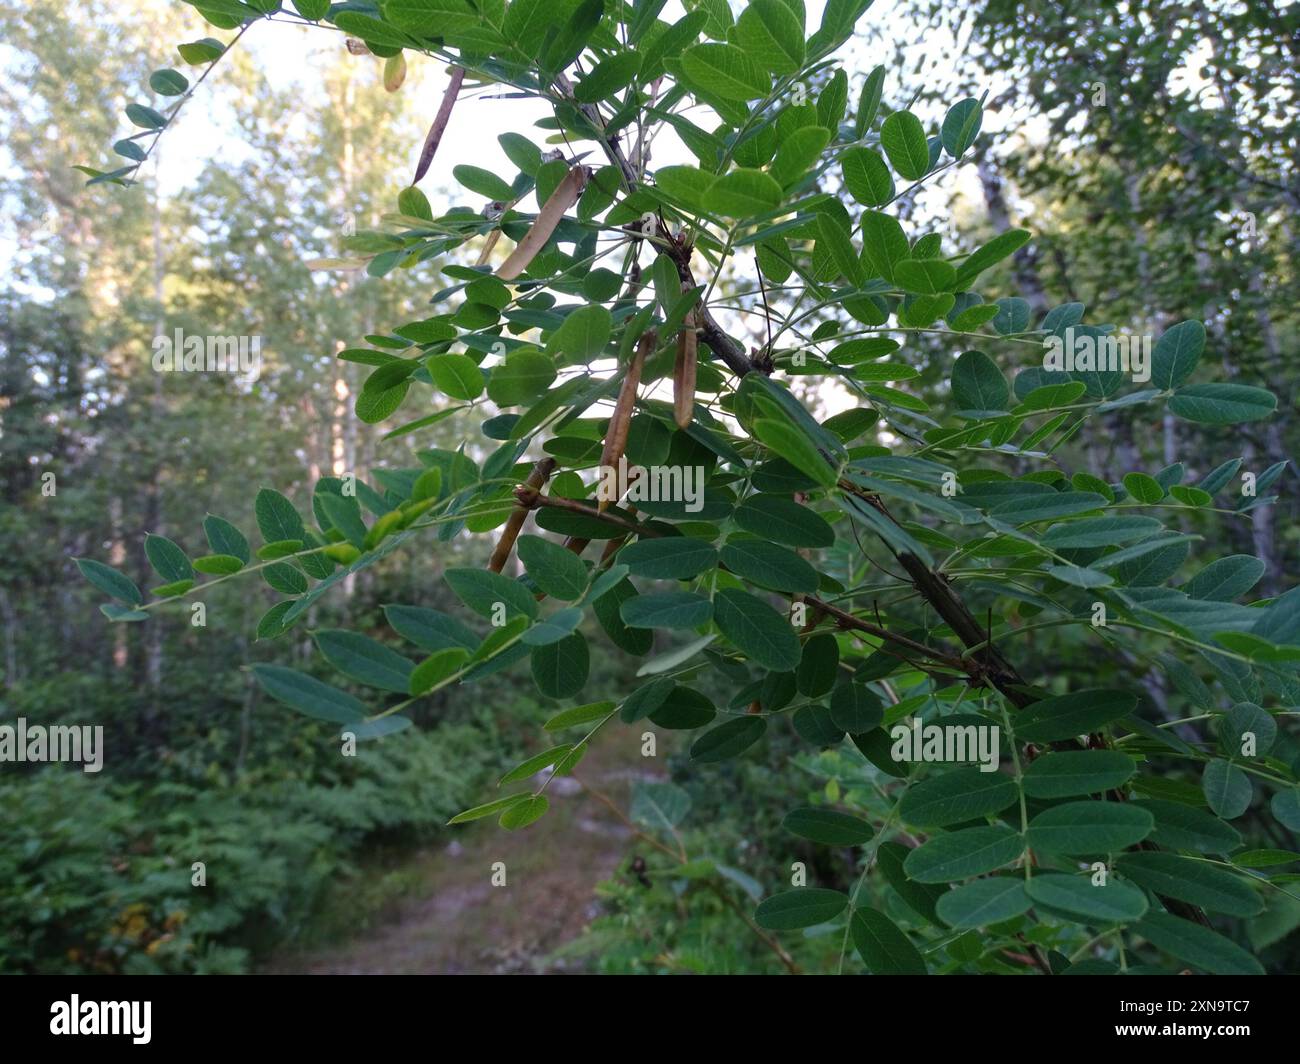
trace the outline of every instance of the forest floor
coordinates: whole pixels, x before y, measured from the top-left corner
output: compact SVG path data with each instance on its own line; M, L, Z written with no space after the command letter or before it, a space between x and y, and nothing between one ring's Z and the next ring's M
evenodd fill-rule
M633 834L606 804L570 778L560 777L546 787L552 806L544 818L521 831L505 831L491 818L454 829L451 843L374 858L329 901L323 923L329 930L327 944L285 951L262 968L271 973L344 974L432 974L558 972L573 969L549 954L576 937L600 911L594 887L614 873L626 853ZM575 775L626 811L632 781L660 778L662 759L641 758L638 738L626 729L609 729L596 738ZM505 862L506 885L492 885L493 863Z

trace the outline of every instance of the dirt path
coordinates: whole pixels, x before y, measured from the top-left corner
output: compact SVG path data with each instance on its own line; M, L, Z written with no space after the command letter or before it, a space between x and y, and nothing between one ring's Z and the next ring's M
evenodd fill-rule
M599 911L593 889L614 873L627 850L631 833L606 806L571 779L557 778L547 788L552 808L542 820L519 832L506 832L492 818L454 830L451 843L406 855L386 873L406 883L402 898L382 908L376 919L342 944L277 957L263 970L280 973L337 974L406 974L570 971L547 957L552 950L576 937ZM641 759L628 729L616 729L602 735L579 766L576 774L626 809L632 780L653 778L660 759ZM493 863L505 862L506 885L492 885Z

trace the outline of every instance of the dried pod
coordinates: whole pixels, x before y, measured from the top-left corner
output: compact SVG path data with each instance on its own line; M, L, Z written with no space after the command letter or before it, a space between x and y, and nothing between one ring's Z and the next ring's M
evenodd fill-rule
M687 317L678 333L676 358L674 370L674 419L679 429L686 429L691 423L693 416L696 381L697 359L697 337L693 310Z
M450 118L451 112L457 99L466 72L460 67L452 67L449 84L446 89L438 112L427 134L421 150L412 185L417 184L427 172Z
M642 335L626 371L620 390L613 415L608 427L600 464L605 469L616 467L625 450L644 362L657 345L657 332L651 328ZM602 497L598 505L598 512L604 512L611 500Z
M529 511L527 507L520 505L513 510L503 530L489 561L488 567L490 571L500 573L509 557ZM525 483L525 488L537 492L545 484L556 465L555 458L547 457L538 462Z
M590 170L583 166L574 166L543 204L532 226L497 272L498 279L512 280L518 277L546 244L569 208L578 200L590 177Z

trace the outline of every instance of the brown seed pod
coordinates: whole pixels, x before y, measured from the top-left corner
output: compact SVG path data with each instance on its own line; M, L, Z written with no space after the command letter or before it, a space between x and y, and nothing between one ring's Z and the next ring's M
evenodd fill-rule
M417 184L428 170L448 124L465 76L465 70L460 67L452 67L449 83L445 91L440 107L423 143L412 184Z
M521 505L513 510L503 530L489 561L488 567L490 571L500 573L509 557L530 509ZM539 491L549 478L556 465L555 458L547 457L538 462L525 483L525 487L535 492Z
M543 204L531 227L516 246L514 250L497 271L497 277L502 280L512 280L518 277L545 245L558 226L567 210L576 203L586 186L592 172L586 166L574 166Z
M615 410L608 427L600 464L604 468L616 467L624 453L640 380L645 360L657 345L657 332L651 328L642 335L627 368L616 403ZM598 505L598 512L604 512L612 500L602 499Z
M674 419L679 429L686 429L692 422L696 384L697 358L697 337L694 311L690 311L679 332L677 339L677 350L674 371Z

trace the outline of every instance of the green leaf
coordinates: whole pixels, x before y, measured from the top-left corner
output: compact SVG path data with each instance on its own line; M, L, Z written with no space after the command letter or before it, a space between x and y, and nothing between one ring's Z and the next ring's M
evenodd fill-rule
M787 814L781 823L784 828L797 836L822 844L836 846L856 846L868 842L875 833L870 823L856 816L830 809L818 807L802 807Z
M1016 739L1023 742L1050 743L1094 732L1110 722L1129 715L1137 705L1136 695L1125 691L1105 689L1090 689L1035 702L1021 711L1013 721Z
M359 741L378 739L403 731L412 726L411 718L401 715L390 715L374 719L366 720L344 726L340 733L341 737L352 737Z
M905 792L898 806L899 815L905 822L926 827L943 827L993 815L1018 801L1019 792L1015 780L1000 772L984 772L974 767L960 767L920 782Z
M822 487L833 487L838 479L838 470L829 464L813 443L789 421L772 418L759 418L752 425L754 435L774 454L783 458Z
M377 424L392 415L402 404L410 388L409 378L387 388L364 389L357 397L354 408L358 419L367 424Z
M803 65L805 52L802 20L785 0L753 0L741 14L735 26L735 42L765 69L777 75L797 73Z
M883 158L875 150L867 148L850 148L841 155L840 162L845 186L855 201L864 206L874 207L884 205L893 197L895 188L892 176Z
M704 204L707 210L717 214L740 219L762 214L779 206L782 200L782 189L779 183L767 173L756 169L738 168L719 178L710 186L704 198Z
M1032 906L1024 881L1013 876L996 876L977 880L946 893L938 899L935 909L938 917L953 928L977 928L1011 919L1027 911Z
M295 540L302 542L306 537L303 521L289 500L275 489L263 488L258 493L255 500L255 513L260 532L267 543ZM225 553L238 553L226 549Z
M788 499L773 495L759 495L749 496L736 510L733 517L740 528L774 542L796 547L827 547L833 545L835 538L834 530L821 516L807 507Z
M166 96L178 96L183 94L189 86L189 81L184 75L173 69L162 69L150 74L149 85L154 92Z
M285 615L296 605L296 600L287 600L276 603L259 619L256 629L256 638L260 640L275 639L286 633L294 625L294 620L284 621Z
M158 598L169 598L181 595L191 589L195 584L194 579L185 579L167 583L151 589L151 593Z
M410 674L408 692L412 696L423 694L457 672L469 657L468 649L461 647L450 647L433 653L417 665Z
M963 353L955 362L952 377L953 398L959 409L983 413L1009 409L1010 390L1001 372L991 358L981 351L972 350Z
M200 573L211 575L229 575L242 569L244 564L239 558L230 555L220 554L213 554L199 557L193 560L193 568Z
M628 567L632 575L653 579L688 579L716 566L718 553L711 543L700 539L673 536L659 539L646 539L624 546L617 555L617 560Z
M551 359L535 349L519 349L508 355L503 363L491 371L487 388L489 396L496 404L503 407L523 404L539 397L550 387L556 376L556 369Z
M958 268L955 286L958 290L967 288L979 274L1013 253L1029 241L1031 234L1026 230L1014 229L1005 231L972 253ZM1021 309L1020 302L1014 303L1010 300L999 300L999 305L1004 306L1008 313L1005 332L1021 332L1028 326L1028 304Z
M612 328L612 319L609 311L601 305L587 305L569 314L561 325L552 335L547 345L548 351L559 351L565 354L570 364L585 363L601 353L609 342Z
M1292 787L1278 791L1273 797L1270 804L1271 811L1277 820L1293 832L1300 832L1300 787ZM1229 830L1236 832L1227 825L1222 825Z
M1263 975L1264 971L1258 961L1243 949L1221 935L1194 922L1163 912L1151 912L1132 929L1156 947L1178 959L1213 974L1226 975Z
M140 104L133 103L128 105L125 109L126 116L133 125L149 130L155 130L163 128L167 123L167 119L160 113L154 109Z
M907 906L930 923L938 927L945 927L944 922L938 917L936 909L937 902L950 888L945 885L919 883L907 877L903 867L905 859L911 851L900 843L888 842L877 845L877 866L887 882L898 894Z
M833 687L839 671L839 647L834 636L825 632L813 634L804 644L799 665L796 672L796 684L799 692L810 697L818 697L830 691Z
M898 111L889 115L881 126L880 142L894 170L907 180L918 180L930 170L930 153L925 133L920 121L908 111Z
M829 747L837 745L846 737L844 731L836 726L831 718L829 708L819 704L801 706L794 714L792 722L796 733L804 740L819 747Z
M1091 492L1053 492L1018 497L992 507L989 512L992 516L1011 521L1019 525L1060 518L1105 508L1106 498Z
M222 55L225 49L222 43L212 38L203 39L178 45L177 50L183 60L190 65L202 65L211 62Z
M615 702L603 701L575 707L562 711L546 721L543 727L547 731L555 731L586 724L605 718L615 710Z
M1234 854L1231 858L1232 864L1244 868L1262 868L1294 863L1300 860L1300 853L1273 849L1257 849Z
M1155 819L1155 827L1150 840L1161 846L1211 853L1226 853L1242 844L1241 835L1232 826L1200 809L1182 803L1160 799L1141 799L1131 803L1152 813Z
M1044 546L1056 551L1068 549L1106 547L1144 538L1158 531L1162 527L1157 519L1138 516L1107 516L1107 517L1083 519L1055 525L1043 535L1042 542Z
M134 606L142 603L143 597L139 589L133 581L124 574L93 559L75 559L77 567L83 576L98 589L115 598Z
M629 50L620 52L599 62L575 87L574 98L581 103L597 103L608 99L634 82L642 66L643 57L641 53Z
M1168 407L1176 415L1187 420L1207 424L1225 425L1253 421L1267 417L1276 409L1277 401L1273 394L1260 388L1236 384L1211 383L1180 387L1168 401Z
M1026 795L1037 798L1054 799L1106 792L1121 786L1130 779L1136 770L1136 764L1132 758L1118 751L1098 750L1050 752L1033 761L1024 771L1023 784Z
M433 356L426 360L425 365L435 384L443 393L454 399L470 401L477 398L485 389L482 370L471 358L463 354L448 353Z
M213 554L234 556L244 564L248 563L251 557L247 540L237 527L224 519L208 513L203 522L204 532Z
M1094 885L1090 874L1046 873L1034 876L1026 885L1026 891L1034 903L1100 924L1127 923L1141 918L1148 910L1148 903L1141 891L1108 875L1104 885Z
M850 924L850 929L856 949L870 972L874 975L927 975L924 959L908 938L888 917L874 910L861 908L854 911Z
M710 763L726 760L737 756L758 741L767 730L767 722L764 717L756 715L745 715L726 722L704 733L691 745L690 756L693 761Z
M703 209L709 189L717 179L716 175L706 173L694 166L675 165L662 167L655 171L656 187L669 197L687 207L694 209Z
M855 120L855 133L860 138L868 131L876 116L880 103L885 73L884 65L877 65L868 75L864 83Z
M519 765L502 776L498 782L498 786L503 786L510 783L528 779L544 769L553 766L571 752L575 748L570 744L562 744L541 752L527 759Z
M854 735L868 732L880 725L884 716L881 700L862 683L846 682L835 688L830 701L831 718L837 728Z
M291 539L268 542L256 552L260 560L267 561L290 557L303 548L303 540L297 539Z
M794 131L781 142L770 169L771 176L787 189L799 182L819 158L831 138L830 131L820 126L806 126Z
M863 246L863 261L869 273L882 278L891 284L895 283L895 265L910 256L910 246L900 224L892 216L876 211L863 211L861 226Z
M562 601L575 601L581 597L586 589L588 577L586 566L578 556L558 544L534 535L522 535L517 540L517 553L529 576L543 592Z
M574 633L554 643L533 647L531 654L531 671L538 688L549 697L560 699L571 697L584 687L588 678L590 665L590 653L586 638L580 633Z
M519 803L527 800L530 796L522 793L504 797L469 809L453 817L447 822L448 826L472 821L487 817L506 810Z
M1234 706L1220 721L1219 734L1224 750L1231 756L1244 756L1243 751L1248 735L1253 741L1254 749L1251 756L1262 756L1268 753L1276 739L1278 731L1277 722L1270 713L1255 704L1243 702Z
M634 822L645 826L666 831L674 829L684 820L690 811L692 800L688 792L672 783L639 781L633 784L629 815Z
M403 694L408 694L413 662L380 643L360 633L337 629L325 629L313 633L313 639L324 657L343 674L366 685Z
M528 826L545 815L549 808L549 801L545 795L528 796L521 801L511 804L502 814L498 822L501 827L510 830L518 830Z
M755 922L761 927L770 930L795 930L818 925L833 919L847 907L849 900L848 896L842 892L825 888L803 887L775 894L765 899L758 905L754 915Z
M1154 826L1154 817L1147 811L1128 803L1094 801L1077 801L1054 806L1038 814L1030 820L1026 838L1031 849L1054 854L1073 855L1087 855L1108 853L1135 844L1150 834Z
M968 98L954 105L948 110L941 127L941 140L944 148L952 158L958 158L968 150L978 135L982 121L982 108L978 99Z
M687 592L668 592L653 594L644 594L624 600L618 612L624 624L632 628L693 628L708 622L713 616L713 604L701 595Z
M458 568L447 570L444 577L459 599L473 611L496 622L503 617L503 611L497 609L498 602L504 605L504 618L523 616L531 619L537 616L538 607L533 595L521 584L500 574L482 569Z
M1141 852L1122 855L1116 862L1116 869L1133 882L1157 894L1177 899L1210 911L1241 917L1255 916L1263 911L1263 903L1257 894L1241 876L1217 868L1202 860L1161 852Z
M1265 570L1265 564L1256 557L1245 555L1231 555L1212 562L1201 570L1182 586L1181 590L1194 599L1228 602L1246 593L1258 583Z
M771 86L770 76L755 58L741 48L731 44L703 43L686 49L681 56L681 69L686 78L707 92L727 101L743 102L761 97L767 94Z
M385 605L384 611L388 624L401 636L426 652L431 652L453 647L461 647L472 651L478 647L479 640L475 633L459 620L439 611L427 608L404 605Z
M734 589L724 589L717 592L713 605L714 620L721 631L738 649L757 664L775 671L792 671L799 665L802 649L791 624L779 613L756 596Z
M934 294L948 291L954 283L956 271L950 264L941 259L922 259L906 258L895 264L895 277L897 284L907 292L922 294Z
M182 549L171 540L163 536L147 533L144 545L145 554L154 570L167 582L174 583L193 579L192 565Z
M146 610L123 606L116 603L104 603L99 606L100 611L112 622L141 622L149 619L150 615Z
M761 539L731 539L722 549L721 563L736 575L750 582L772 590L793 593L815 593L819 582L816 570L800 556L786 548Z
M1151 386L1169 390L1177 388L1193 371L1198 363L1206 341L1206 329L1200 321L1186 320L1173 325L1163 333L1153 349L1152 358Z
M261 572L261 578L271 587L282 594L302 594L307 592L307 579L291 562L277 562L275 566L267 566Z
M629 579L623 579L607 592L593 599L592 606L601 627L612 642L627 653L641 656L652 649L654 638L652 631L628 627L622 620L620 611L623 603L637 596L636 589Z
M993 871L1013 861L1023 853L1024 841L1016 831L1004 824L970 828L934 837L910 853L904 862L904 870L909 878L924 883L940 883L969 878Z
M318 494L316 500L327 518L331 527L342 533L346 540L359 550L364 550L366 545L367 528L361 515L360 504L355 496L337 495L326 491Z
M1164 487L1152 477L1147 474L1137 472L1126 474L1123 478L1123 483L1126 491L1135 501L1146 504L1152 504L1160 502L1166 494Z
M344 724L362 720L365 715L364 705L353 696L293 669L267 664L254 664L251 671L258 683L269 696L313 718Z
M492 201L509 202L515 198L512 187L496 174L491 171L470 165L461 164L453 167L453 175L460 184Z
M1250 780L1240 768L1223 759L1213 759L1206 765L1202 778L1202 789L1210 808L1219 816L1230 821L1243 814L1250 805L1253 793Z

